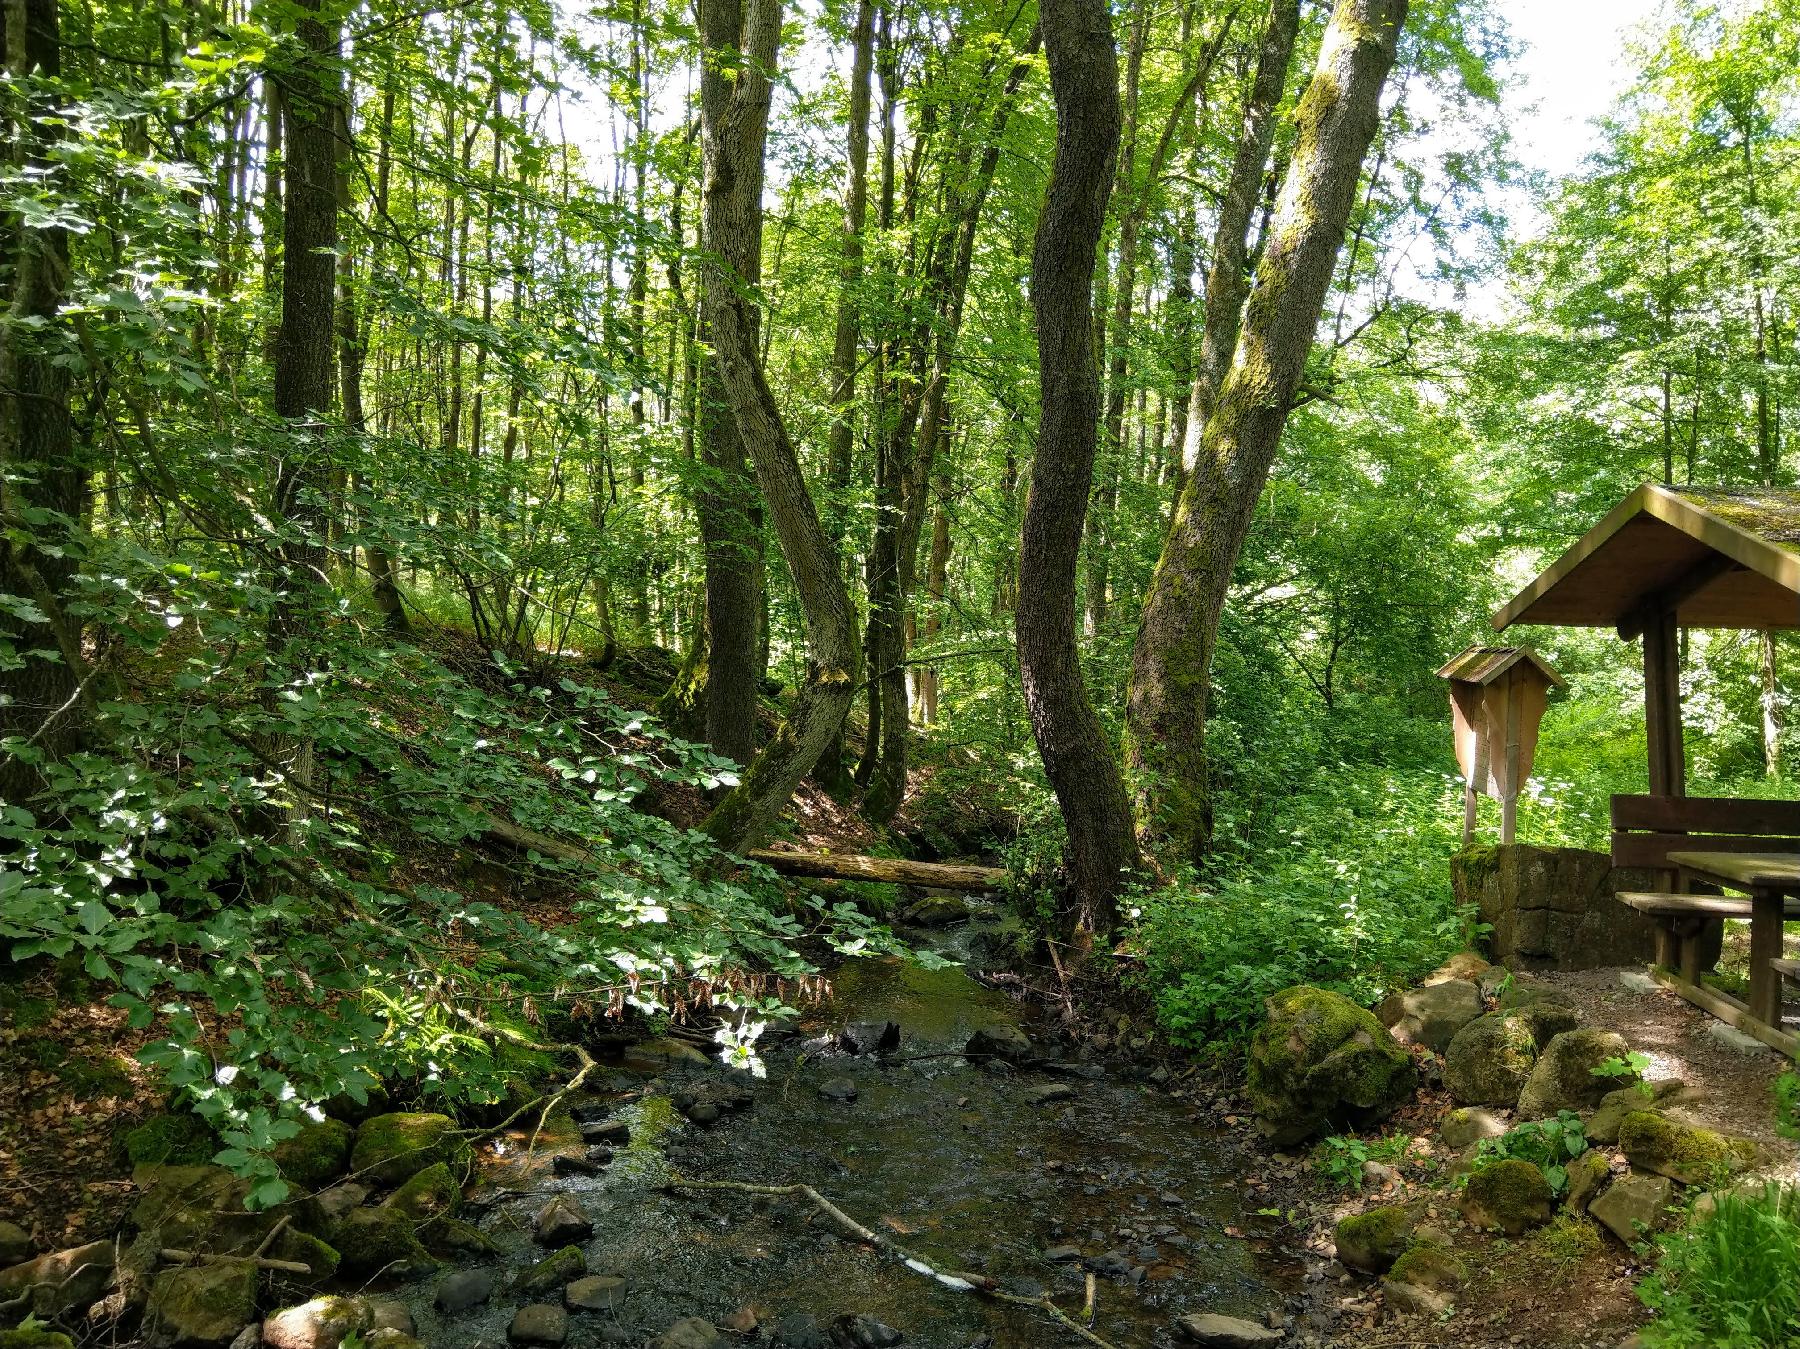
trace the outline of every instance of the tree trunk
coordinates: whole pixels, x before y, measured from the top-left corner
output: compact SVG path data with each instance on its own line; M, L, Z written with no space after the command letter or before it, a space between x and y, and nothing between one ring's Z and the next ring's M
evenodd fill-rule
M298 634L300 599L323 579L329 458L322 431L332 405L335 263L338 242L337 131L341 94L336 73L337 34L319 18L321 0L297 0L297 54L283 57L276 72L284 121L283 217L280 319L274 345L273 398L275 414L288 423L289 435L276 475L274 517L290 531L281 549L286 594L277 611L275 631L278 640Z
M717 806L704 824L707 832L729 849L741 850L765 838L830 739L841 729L855 687L857 652L852 612L837 553L823 526L759 359L756 321L743 276L733 274L729 259L739 255L760 211L760 191L748 193L745 183L762 179L770 95L769 76L777 55L781 15L780 0L705 0L732 13L707 13L708 68L731 67L738 72L726 98L703 102L705 177L706 296L713 320L718 373L743 443L747 446L805 617L809 667L791 716L751 762L741 782Z
M863 274L863 231L867 205L867 171L874 31L874 0L859 0L853 36L847 131L848 141L845 196L841 234L841 258L832 365L832 420L829 442L828 469L831 494L828 513L833 539L842 542L853 464L856 370L860 339L860 290Z
M1165 837L1183 858L1199 858L1210 841L1211 815L1204 748L1204 729L1213 653L1232 574L1281 437L1330 282L1366 152L1378 124L1380 94L1393 59L1408 0L1338 0L1311 81L1297 112L1299 135L1280 193L1233 359L1210 415L1162 552L1140 623L1128 696L1128 754L1144 827Z
M1030 286L1039 346L1041 406L1038 438L1021 537L1016 638L1025 703L1043 762L1068 830L1069 922L1079 940L1089 941L1115 924L1117 896L1139 861L1128 800L1110 745L1087 697L1077 649L1075 578L1096 450L1100 393L1093 343L1093 276L1120 133L1119 74L1105 0L1044 0L1040 18L1057 116L1055 157L1034 246Z
M710 277L701 294L702 345L699 426L700 454L707 473L696 503L703 545L708 643L704 692L706 740L715 752L746 765L756 753L756 716L761 670L758 660L763 579L759 544L761 521L745 443L746 430L734 413L722 370L719 310L721 289L712 285ZM761 276L763 157L760 142L751 156L706 183L702 246L717 258L732 284L754 292ZM734 102L734 68L703 60L701 98L709 154ZM701 7L703 36L707 52L735 51L746 20L744 0L707 0ZM754 303L739 306L754 351L759 321ZM730 193L730 203L713 202ZM716 232L728 221L728 233Z
M62 607L76 564L73 551L61 545L82 514L87 476L75 453L69 402L70 375L59 348L64 334L56 321L71 261L65 229L32 227L16 217L6 222L3 249L13 288L8 311L0 322L0 596L17 597L42 615L28 619L13 605L0 605L0 654L17 656L18 664L0 660L0 745L14 736L31 743L33 754L19 755L0 748L0 801L24 805L43 785L33 756L54 759L76 745L83 720L78 707L83 671L79 626ZM10 79L19 83L35 75L53 81L61 75L57 0L8 0L0 8L5 66ZM8 156L14 174L45 168L54 124L46 109L32 106L13 128Z

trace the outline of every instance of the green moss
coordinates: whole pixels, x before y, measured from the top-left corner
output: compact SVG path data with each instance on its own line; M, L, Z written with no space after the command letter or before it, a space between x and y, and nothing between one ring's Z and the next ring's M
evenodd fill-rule
M348 1124L333 1118L305 1124L295 1136L276 1145L271 1155L283 1177L296 1187L307 1190L316 1189L343 1173L348 1165L354 1132Z
M1466 1183L1462 1204L1463 1215L1475 1226L1516 1235L1550 1220L1553 1197L1551 1186L1540 1168L1529 1161L1513 1158L1490 1163L1472 1173Z
M74 1343L68 1335L39 1328L22 1328L0 1331L0 1349L74 1349Z
M474 1225L456 1218L439 1217L420 1227L420 1235L429 1250L436 1254L455 1255L492 1255L498 1252L498 1244Z
M155 1116L127 1132L123 1137L125 1152L132 1165L196 1165L207 1162L219 1148L209 1124L192 1114L167 1113Z
M1565 1211L1532 1238L1533 1251L1548 1263L1562 1270L1594 1257L1608 1253L1607 1242L1594 1222Z
M258 1271L252 1263L233 1261L164 1269L154 1280L145 1313L154 1341L176 1344L227 1344L254 1317Z
M552 1292L588 1272L586 1256L579 1247L571 1245L563 1248L546 1257L520 1275L515 1290L521 1296L539 1296Z
M134 1091L134 1084L129 1068L129 1061L118 1055L78 1056L68 1059L59 1069L61 1080L82 1100L87 1101L105 1097L127 1097Z
M1371 1013L1337 993L1303 985L1272 994L1266 1001L1266 1020L1253 1039L1249 1055L1248 1092L1266 1133L1279 1145L1299 1142L1337 1124L1366 1125L1386 1116L1411 1094L1418 1080L1412 1059Z
M1467 1278L1465 1266L1441 1239L1433 1237L1414 1242L1395 1261L1389 1272L1389 1278L1393 1281L1446 1292L1460 1286Z
M318 1237L295 1229L290 1226L280 1234L272 1252L276 1258L306 1265L312 1272L307 1276L294 1275L288 1277L312 1287L324 1283L337 1273L342 1258L336 1248Z
M387 1201L387 1206L417 1222L443 1215L453 1214L461 1201L461 1190L446 1164L439 1162L417 1173L406 1181Z
M1686 1184L1713 1184L1746 1167L1755 1155L1755 1145L1748 1140L1731 1138L1698 1126L1681 1123L1651 1111L1643 1110L1627 1114L1619 1125L1619 1145L1634 1168L1650 1171Z
M10 1022L14 1028L21 1031L37 1029L49 1024L56 1008L50 1000L29 995L15 982L0 979L0 1018Z
M470 1152L453 1119L438 1113L392 1113L373 1117L358 1127L351 1159L351 1169L358 1177L378 1186L395 1186L440 1161L459 1171L466 1166Z
M1478 886L1497 871L1500 848L1496 845L1473 845L1462 849L1453 857L1453 865L1460 867L1465 878L1472 885Z
M414 1222L406 1215L391 1208L366 1207L350 1210L339 1222L333 1234L340 1257L340 1269L349 1274L369 1275L400 1265L408 1266L432 1263L417 1237Z
M1379 1273L1389 1268L1407 1247L1413 1220L1410 1209L1399 1205L1390 1205L1349 1216L1338 1223L1334 1234L1340 1260L1351 1267L1371 1273Z

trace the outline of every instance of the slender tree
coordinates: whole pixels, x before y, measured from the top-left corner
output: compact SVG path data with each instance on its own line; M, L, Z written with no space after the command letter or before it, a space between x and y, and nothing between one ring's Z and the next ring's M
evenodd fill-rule
M1129 803L1111 746L1086 694L1077 645L1075 578L1097 446L1100 393L1093 338L1093 276L1120 136L1119 71L1108 10L1104 0L1045 0L1040 19L1057 114L1055 155L1031 262L1031 294L1038 338L1041 405L1037 442L1021 535L1016 640L1024 697L1035 740L1067 826L1068 924L1079 939L1091 940L1114 925L1118 895L1139 861Z

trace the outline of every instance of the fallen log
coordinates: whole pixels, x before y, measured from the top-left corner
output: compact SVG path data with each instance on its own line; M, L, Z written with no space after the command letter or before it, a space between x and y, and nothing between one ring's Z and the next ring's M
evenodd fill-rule
M856 880L975 892L996 891L1003 886L1007 872L1002 868L956 863L935 863L858 855L802 853L767 849L750 851L746 857L784 874L816 878Z

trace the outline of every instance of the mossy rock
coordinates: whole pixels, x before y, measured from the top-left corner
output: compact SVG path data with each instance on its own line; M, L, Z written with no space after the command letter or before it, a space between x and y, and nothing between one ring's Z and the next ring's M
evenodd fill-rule
M1529 1161L1513 1158L1493 1162L1473 1172L1468 1178L1461 1202L1462 1214L1472 1225L1488 1230L1499 1230L1513 1237L1551 1220L1554 1197L1549 1181L1539 1167Z
M498 1244L474 1225L453 1217L439 1217L423 1225L418 1233L431 1253L455 1256L477 1256L498 1254Z
M1729 1137L1697 1125L1677 1121L1645 1109L1626 1115L1619 1125L1618 1144L1635 1170L1649 1171L1689 1185L1712 1184L1745 1168L1755 1158L1755 1144L1747 1139Z
M1454 1100L1463 1105L1514 1105L1537 1059L1537 1043L1531 1024L1522 1016L1511 1013L1490 1013L1475 1019L1463 1027L1450 1042L1443 1059L1443 1085Z
M1592 1147L1570 1161L1566 1166L1567 1186L1563 1201L1566 1210L1577 1213L1584 1212L1591 1201L1610 1177L1610 1164L1604 1152Z
M154 1346L180 1346L184 1349L201 1349L205 1346L228 1346L255 1315L257 1268L248 1261L232 1261L165 1269L154 1278L145 1311L148 1343Z
M441 1161L458 1172L466 1166L470 1152L453 1119L440 1113L403 1113L382 1114L368 1119L357 1129L350 1168L357 1177L377 1186L398 1186L417 1173Z
M1394 1262L1389 1271L1391 1281L1442 1291L1450 1291L1460 1287L1467 1278L1466 1267L1441 1238L1415 1240Z
M406 1214L390 1208L364 1207L351 1210L340 1219L334 1231L334 1243L340 1255L340 1271L353 1275L367 1275L399 1266L408 1268L433 1264L432 1260L419 1241L414 1222Z
M192 1165L208 1162L219 1149L219 1144L210 1125L192 1113L165 1113L153 1117L125 1133L122 1140L127 1158L133 1166Z
M327 1295L273 1312L263 1323L263 1342L267 1344L290 1345L306 1345L313 1349L335 1349L353 1334L361 1334L370 1328L373 1319L371 1303L365 1297Z
M296 1135L277 1144L272 1151L272 1157L281 1175L292 1185L304 1190L316 1190L344 1173L349 1163L354 1130L343 1121L329 1118L304 1124Z
M1271 995L1265 1002L1266 1020L1254 1036L1249 1055L1248 1094L1263 1130L1276 1145L1297 1143L1334 1127L1365 1126L1383 1119L1410 1097L1417 1084L1417 1071L1409 1053L1394 1041L1373 1014L1339 994L1301 984Z
M74 1349L74 1342L68 1335L40 1328L21 1328L0 1331L0 1349Z
M454 1214L462 1199L461 1189L446 1164L439 1162L413 1175L386 1200L385 1206L404 1214L416 1224L435 1218Z
M1620 1077L1597 1076L1594 1070L1609 1060L1623 1060L1630 1052L1628 1043L1617 1032L1579 1028L1558 1033L1542 1050L1517 1100L1518 1119L1535 1120L1552 1117L1562 1110L1578 1111L1594 1106L1613 1089L1635 1083L1635 1073Z
M306 1265L311 1271L310 1275L284 1274L283 1279L302 1287L314 1287L328 1282L336 1273L341 1262L340 1254L336 1248L319 1237L296 1230L290 1226L280 1234L271 1252L276 1258Z
M563 1286L587 1273L587 1262L585 1254L580 1247L570 1245L552 1253L521 1274L515 1283L515 1292L522 1297L540 1297L560 1290Z
M1346 1217L1337 1224L1334 1233L1338 1259L1348 1267L1370 1274L1379 1274L1388 1270L1408 1247L1414 1222L1412 1212L1405 1206L1391 1204Z

